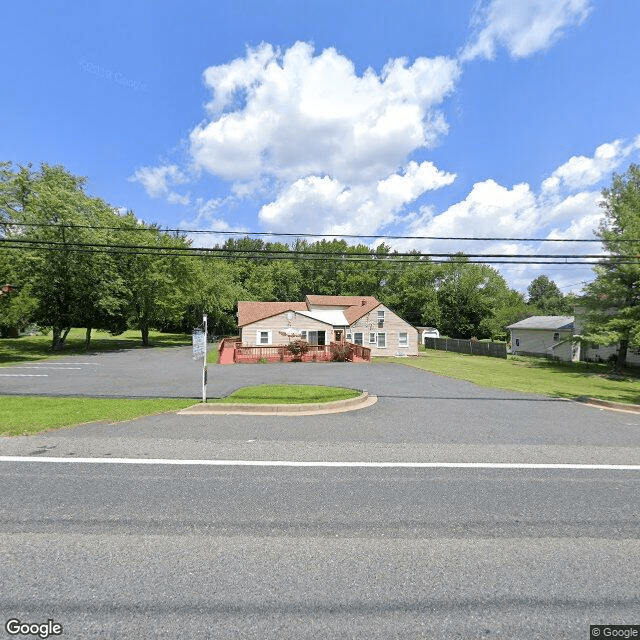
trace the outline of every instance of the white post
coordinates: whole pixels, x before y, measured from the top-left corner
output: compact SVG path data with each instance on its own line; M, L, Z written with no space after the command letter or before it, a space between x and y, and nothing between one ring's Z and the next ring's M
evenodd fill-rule
M207 339L208 335L207 324L207 316L206 314L203 315L204 333L204 352L203 365L202 388L202 402L206 404L207 392Z

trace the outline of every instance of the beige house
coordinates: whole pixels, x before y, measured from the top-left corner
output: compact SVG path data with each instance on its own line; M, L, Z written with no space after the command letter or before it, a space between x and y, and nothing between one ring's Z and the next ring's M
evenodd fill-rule
M604 362L617 355L619 344L605 346L586 342L581 337L584 317L582 309L576 308L576 316L534 316L505 327L511 331L511 353L523 355L537 355L555 358L565 361L583 361ZM640 349L630 348L627 354L627 363L636 366L640 365Z
M537 355L560 359L566 361L576 361L580 359L580 351L579 346L574 340L574 316L533 316L506 327L511 333L511 353L518 355Z
M417 330L372 296L328 296L308 295L305 302L238 302L238 322L243 346L268 346L287 345L292 339L301 338L312 344L322 345L345 340L371 349L371 355L417 355Z

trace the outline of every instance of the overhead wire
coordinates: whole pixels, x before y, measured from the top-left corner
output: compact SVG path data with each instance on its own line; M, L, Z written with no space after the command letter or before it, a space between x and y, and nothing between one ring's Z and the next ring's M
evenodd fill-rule
M598 243L602 240L598 238L544 238L497 236L493 237L465 236L439 236L417 235L322 233L290 232L259 232L243 230L226 230L163 228L159 226L117 226L85 225L62 223L34 223L7 221L0 221L0 225L21 227L46 228L70 228L126 232L157 232L187 235L191 234L255 236L265 237L318 238L383 239L422 240L473 241L497 241L579 243ZM640 238L616 239L616 242L640 242Z
M37 239L23 238L7 238L0 241L23 245L27 248L54 246L90 248L110 248L155 251L172 250L183 254L194 253L231 254L236 253L258 255L285 255L293 259L298 255L313 256L336 257L342 259L348 259L352 256L367 255L367 260L386 257L435 258L449 258L463 255L470 258L486 258L557 259L605 259L610 258L610 254L545 254L489 253L458 253L446 252L442 253L428 252L395 252L388 254L371 253L367 254L360 254L320 251L308 249L269 249L263 248L249 249L222 247L203 247L181 246L165 247L161 245L120 244ZM619 258L632 259L639 257L634 255L620 255Z
M263 261L284 260L296 260L299 255L303 256L302 260L311 261L327 261L345 263L352 262L408 264L444 264L448 263L546 265L595 265L603 262L588 262L595 260L613 260L617 264L637 264L637 258L633 256L614 257L603 255L557 254L530 255L522 254L463 254L459 253L439 254L367 254L342 254L327 252L308 252L257 250L223 250L216 248L168 247L145 245L112 245L97 243L83 243L0 239L0 247L11 250L34 251L38 250L83 253L98 253L120 255L145 255L163 257L211 257L219 259L251 259Z

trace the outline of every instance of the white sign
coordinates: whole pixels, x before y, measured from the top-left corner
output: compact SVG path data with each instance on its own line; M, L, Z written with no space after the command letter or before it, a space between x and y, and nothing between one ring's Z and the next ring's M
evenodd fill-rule
M205 333L201 330L193 330L192 335L193 359L196 360L200 359L204 359L205 355L206 347L206 338Z

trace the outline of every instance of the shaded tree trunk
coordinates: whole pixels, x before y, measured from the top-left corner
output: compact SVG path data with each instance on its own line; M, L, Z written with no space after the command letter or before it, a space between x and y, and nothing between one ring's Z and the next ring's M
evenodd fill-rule
M91 336L92 328L93 327L89 326L86 329L85 340L84 347L86 351L90 348Z
M626 362L629 343L629 339L625 338L620 341L617 355L616 360L616 370L621 370L626 366Z
M148 346L149 346L149 328L147 323L145 322L141 322L140 325L142 340L143 345Z
M66 339L70 330L70 327L63 328L55 325L52 329L53 333L52 340L52 349L56 351L64 350L65 346Z

